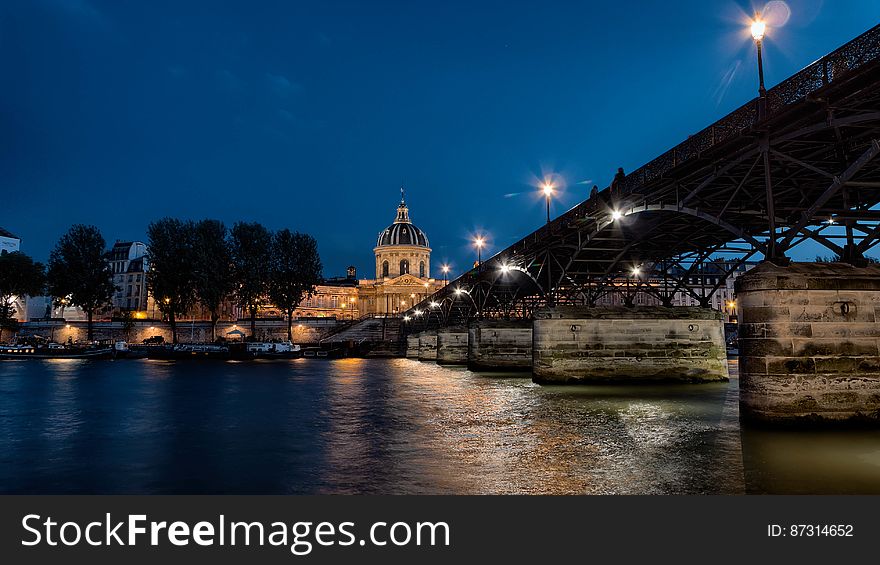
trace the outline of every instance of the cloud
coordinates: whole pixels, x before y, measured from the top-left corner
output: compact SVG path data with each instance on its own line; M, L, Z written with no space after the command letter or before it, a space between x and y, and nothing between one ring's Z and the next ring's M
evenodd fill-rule
M304 88L298 83L290 81L287 77L281 74L266 73L266 77L273 92L280 96L287 96L301 92Z

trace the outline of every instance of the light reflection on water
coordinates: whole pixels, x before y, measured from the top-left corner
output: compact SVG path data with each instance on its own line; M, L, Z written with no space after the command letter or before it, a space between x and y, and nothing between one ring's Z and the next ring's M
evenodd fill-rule
M837 432L740 430L736 379L722 384L659 386L539 386L522 377L487 376L413 360L303 360L249 363L132 361L63 363L18 361L0 363L0 492L203 493L644 493L648 494L778 492L880 492L880 432L850 430Z

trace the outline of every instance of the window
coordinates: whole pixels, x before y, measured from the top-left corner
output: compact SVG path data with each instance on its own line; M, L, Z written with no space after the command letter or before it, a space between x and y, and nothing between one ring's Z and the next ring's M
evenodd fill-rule
M382 276L384 277L388 277L389 275L389 265L388 261L384 261L382 265Z
M425 268L425 262L421 260L419 267L419 274L420 278L424 278L426 277Z
M409 274L410 270L409 269L409 264L408 260L404 259L400 261L400 275Z

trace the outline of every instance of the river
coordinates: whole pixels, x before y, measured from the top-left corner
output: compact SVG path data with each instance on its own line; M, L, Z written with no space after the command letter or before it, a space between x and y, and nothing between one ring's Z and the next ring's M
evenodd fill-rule
M256 362L24 360L0 362L0 493L368 493L689 494L794 493L880 493L880 430L805 431L744 428L739 423L737 379L721 384L645 386L538 386L522 376L488 375L406 359L349 359L331 360L308 359Z

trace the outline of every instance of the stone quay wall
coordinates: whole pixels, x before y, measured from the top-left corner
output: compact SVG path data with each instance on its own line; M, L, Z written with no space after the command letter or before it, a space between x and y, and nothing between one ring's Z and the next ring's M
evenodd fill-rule
M652 381L705 382L728 380L728 371L722 314L713 310L691 307L677 307L645 306L633 308L619 307L596 308L566 306L537 310L533 326L533 381L548 384L620 381L625 382Z
M739 278L736 284L739 326L741 408L744 417L767 421L803 421L880 420L880 266L859 268L839 263L796 263L782 267L765 262Z
M111 322L101 321L93 323L93 335L95 340L108 339L139 344L145 339L155 336L162 336L169 344L172 340L170 325L166 322L151 320L136 320L127 334L122 321ZM26 322L21 325L19 335L38 335L49 338L60 343L66 343L70 339L75 342L86 342L88 334L86 321L70 321L54 320L52 321ZM337 326L337 321L330 319L314 319L293 322L293 342L302 345L317 345L321 338ZM206 321L179 321L177 325L178 340L182 343L206 343L211 341L211 323ZM256 335L258 339L265 340L276 339L287 340L287 322L276 320L258 320L256 324ZM246 336L250 335L250 321L237 322L217 322L216 337L226 337L228 332L236 330L242 331ZM8 338L8 329L4 334L4 339Z

